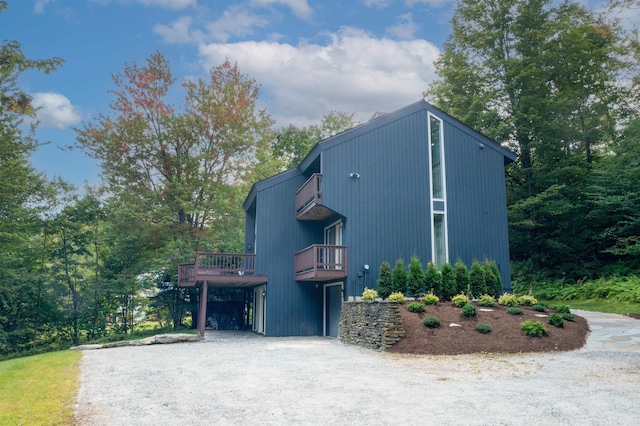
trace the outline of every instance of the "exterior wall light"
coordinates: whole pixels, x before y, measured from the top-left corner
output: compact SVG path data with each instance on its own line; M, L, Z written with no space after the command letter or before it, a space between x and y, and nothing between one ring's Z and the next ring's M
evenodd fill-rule
M360 174L355 172L352 172L349 174L350 178L356 179L360 178Z

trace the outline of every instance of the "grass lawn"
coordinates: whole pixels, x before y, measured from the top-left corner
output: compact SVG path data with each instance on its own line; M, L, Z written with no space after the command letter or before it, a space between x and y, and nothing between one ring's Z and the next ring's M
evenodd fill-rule
M610 313L623 314L640 314L640 303L633 303L615 302L604 299L577 299L564 301L556 300L541 300L540 302L552 307L556 307L562 305L566 305L573 309Z
M73 425L73 406L77 395L78 387L79 363L82 355L80 351L66 351L61 351L8 360L0 362L0 425Z

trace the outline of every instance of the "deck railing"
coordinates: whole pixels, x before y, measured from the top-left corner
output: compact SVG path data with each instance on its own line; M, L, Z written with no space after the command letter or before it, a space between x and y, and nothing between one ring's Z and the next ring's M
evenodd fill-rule
M294 268L296 277L310 274L314 277L323 275L327 272L331 272L331 275L335 275L336 270L339 275L346 275L347 263L347 247L338 245L312 245L296 253L294 259Z
M300 215L309 207L315 205L322 205L321 181L323 176L319 173L315 173L310 177L296 193L296 215Z
M179 276L180 282L194 282L200 280L200 276L223 275L233 275L246 276L255 274L255 254L225 253L214 253L198 252L196 256L195 264L183 264L179 265Z

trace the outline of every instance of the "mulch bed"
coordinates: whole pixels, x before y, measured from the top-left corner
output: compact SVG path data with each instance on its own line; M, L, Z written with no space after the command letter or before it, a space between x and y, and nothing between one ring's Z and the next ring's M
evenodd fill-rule
M475 353L510 353L533 352L550 352L574 350L584 346L589 329L585 318L576 316L574 321L564 321L564 328L558 328L548 323L548 318L536 317L536 314L542 314L527 307L520 307L523 311L523 315L512 315L507 312L508 307L497 305L488 309L476 305L477 316L472 318L464 317L461 313L461 308L454 307L450 302L440 303L435 306L428 305L425 312L419 314L406 311L408 302L400 306L400 311L406 336L386 351L394 353L449 355ZM548 330L547 334L538 338L523 335L519 324L527 320L543 322ZM436 316L442 321L439 328L432 329L425 326L422 321L427 316ZM475 331L475 325L482 322L491 326L492 331L486 334ZM461 327L450 327L451 323L459 324ZM493 310L489 312L480 311L481 308ZM550 310L544 313L547 316L555 311Z

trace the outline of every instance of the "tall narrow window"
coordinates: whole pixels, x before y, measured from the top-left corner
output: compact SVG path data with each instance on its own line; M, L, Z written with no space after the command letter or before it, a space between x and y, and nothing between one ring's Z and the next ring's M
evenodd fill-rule
M438 269L447 261L446 248L445 215L437 213L433 215L433 259L434 263Z
M430 138L431 160L432 193L433 199L444 199L443 177L442 154L442 142L441 121L430 115Z
M431 172L431 221L432 239L431 243L432 251L432 261L439 269L448 259L448 246L447 223L446 182L445 178L446 172L444 158L444 142L442 121L435 116L428 114L429 120L429 156Z

